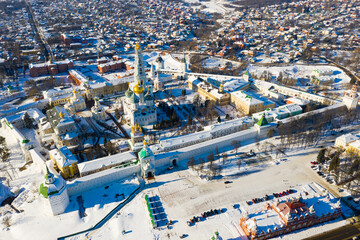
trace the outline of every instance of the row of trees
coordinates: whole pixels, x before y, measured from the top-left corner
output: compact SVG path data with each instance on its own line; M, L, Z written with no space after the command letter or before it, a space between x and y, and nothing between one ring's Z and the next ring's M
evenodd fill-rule
M324 148L319 151L317 158L317 161L322 164L326 164L328 165L327 171L334 174L336 178L338 185L344 185L354 194L360 194L360 156L355 152L350 150L346 151L341 148L334 148L336 149L328 148Z
M307 147L312 145L319 141L323 133L325 133L331 130L337 129L354 121L359 118L359 111L355 111L349 112L345 107L332 111L320 112L316 114L310 113L304 116L300 117L295 117L285 124L279 123L278 128L279 135L281 142L281 146L285 148L302 147Z
M220 176L223 169L223 168L220 164L216 164L214 163L215 159L214 153L210 153L206 158L207 162L202 158L201 157L197 160L193 157L190 158L187 164L188 167L193 170L197 172L198 175L203 174L207 177L205 178L211 179L217 176ZM206 163L207 163L208 167L206 170L205 167Z
M171 127L171 128L179 125L180 121L175 109L172 107L168 106L168 104L164 102L160 102L159 104L159 108L164 112L165 112L168 118L167 120L161 119L161 122L157 121L157 123L153 125L153 129L157 130L164 129Z

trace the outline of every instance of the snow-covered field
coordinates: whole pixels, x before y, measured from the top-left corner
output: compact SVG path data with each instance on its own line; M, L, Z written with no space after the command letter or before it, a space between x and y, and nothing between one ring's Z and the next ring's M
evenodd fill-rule
M99 230L86 234L92 239L113 239L117 238L126 239L175 239L183 234L187 234L189 239L208 239L213 236L215 231L219 232L222 239L247 239L239 226L240 212L238 208L234 209L232 205L246 206L245 202L256 197L262 197L266 194L283 191L290 188L301 189L303 185L315 182L336 192L338 187L329 184L311 169L309 162L315 160L318 149L297 149L287 153L286 161L270 161L257 167L248 167L245 172L242 165L240 169L232 162L231 157L225 165L223 178L217 180L207 181L198 177L197 173L188 169L183 165L172 170L156 176L156 181L148 184L146 189L120 211L120 214L113 218ZM152 229L148 211L144 200L145 194L152 196L159 196L167 218L175 223L169 229L163 227L156 229ZM283 236L281 239L301 239L347 224L344 220L338 219L332 222L319 225ZM225 213L213 216L190 227L185 223L194 216L199 216L202 212L220 208L227 209ZM247 152L251 149L256 149L255 143L240 148L238 152ZM231 184L224 184L224 181L231 181ZM343 211L349 211L345 207ZM272 142L278 141L273 138ZM126 233L122 234L123 229Z
M197 6L193 6L193 8L199 8L206 12L211 13L219 13L223 14L231 12L234 9L225 7L224 4L229 4L230 1L212 0L208 1L190 0L185 0L186 2L191 3L196 3L196 4L200 3L202 5Z
M239 62L231 61L226 59L211 57L204 59L201 63L202 67L209 68L224 68L226 67L226 63L231 63L232 67L237 67L241 64Z
M282 66L278 67L274 66L270 67L251 65L249 67L249 72L256 75L256 76L260 77L263 72L266 71L270 72L274 76L278 77L280 72L284 72L296 79L299 78L307 78L309 79L313 70L325 71L329 70L333 71L333 75L329 75L334 78L334 85L339 87L343 83L349 83L351 79L340 69L336 67L328 65L306 65L292 64L294 65Z

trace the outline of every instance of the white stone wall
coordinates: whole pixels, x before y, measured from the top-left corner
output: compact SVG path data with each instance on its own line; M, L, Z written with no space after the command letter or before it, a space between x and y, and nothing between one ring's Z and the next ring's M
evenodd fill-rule
M69 198L68 193L66 187L65 187L62 192L59 193L54 195L49 196L49 201L51 209L53 213L53 215L57 215L63 213L66 209L69 203Z
M46 163L45 163L46 161L43 156L39 153L39 151L35 149L33 149L29 150L29 151L31 158L41 170L44 175L47 171L46 170Z
M245 130L239 132L214 139L207 141L194 145L187 147L178 149L172 152L162 153L155 156L155 169L162 169L166 168L171 165L174 158L177 162L188 161L192 157L196 157L207 153L215 150L215 147L218 147L219 149L232 146L231 143L234 140L240 141L240 142L252 139L255 139L258 135L258 131L254 128L249 129Z
M106 170L96 173L79 178L78 178L72 182L69 182L67 186L68 190L68 194L71 196L76 195L89 190L109 183L115 181L128 177L135 174L140 173L140 164L123 168L114 168Z

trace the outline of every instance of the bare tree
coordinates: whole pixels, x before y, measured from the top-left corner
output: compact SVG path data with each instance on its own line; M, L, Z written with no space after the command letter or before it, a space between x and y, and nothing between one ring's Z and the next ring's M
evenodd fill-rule
M241 164L242 164L242 160L240 157L237 162L238 169L240 170Z
M198 160L198 164L199 163L197 168L198 174L203 171L205 163L205 160L203 158L199 158Z
M191 157L187 163L188 168L194 169L195 164L196 162L194 157Z
M217 175L220 176L223 169L224 168L220 165L218 165L217 168Z
M228 154L224 152L222 155L223 165L225 164L225 163L228 159Z
M241 146L241 142L236 140L233 140L231 143L235 151L235 156L236 156L238 152L238 148L242 147Z
M215 159L214 160L214 155L215 154L211 153L207 156L208 163L209 161L209 168L211 169L213 165L213 163Z
M217 145L215 148L215 156L218 156L220 152L219 153L219 149Z
M2 224L6 226L8 229L10 227L12 223L11 216L10 216L6 215L8 216L3 217L2 222Z

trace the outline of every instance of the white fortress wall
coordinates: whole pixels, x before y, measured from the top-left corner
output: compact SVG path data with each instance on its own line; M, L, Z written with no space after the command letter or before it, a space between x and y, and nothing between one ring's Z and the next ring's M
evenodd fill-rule
M140 165L136 165L123 168L113 168L96 173L79 178L76 179L72 182L67 183L68 192L69 196L72 196L89 190L109 183L115 181L131 176L140 172Z

